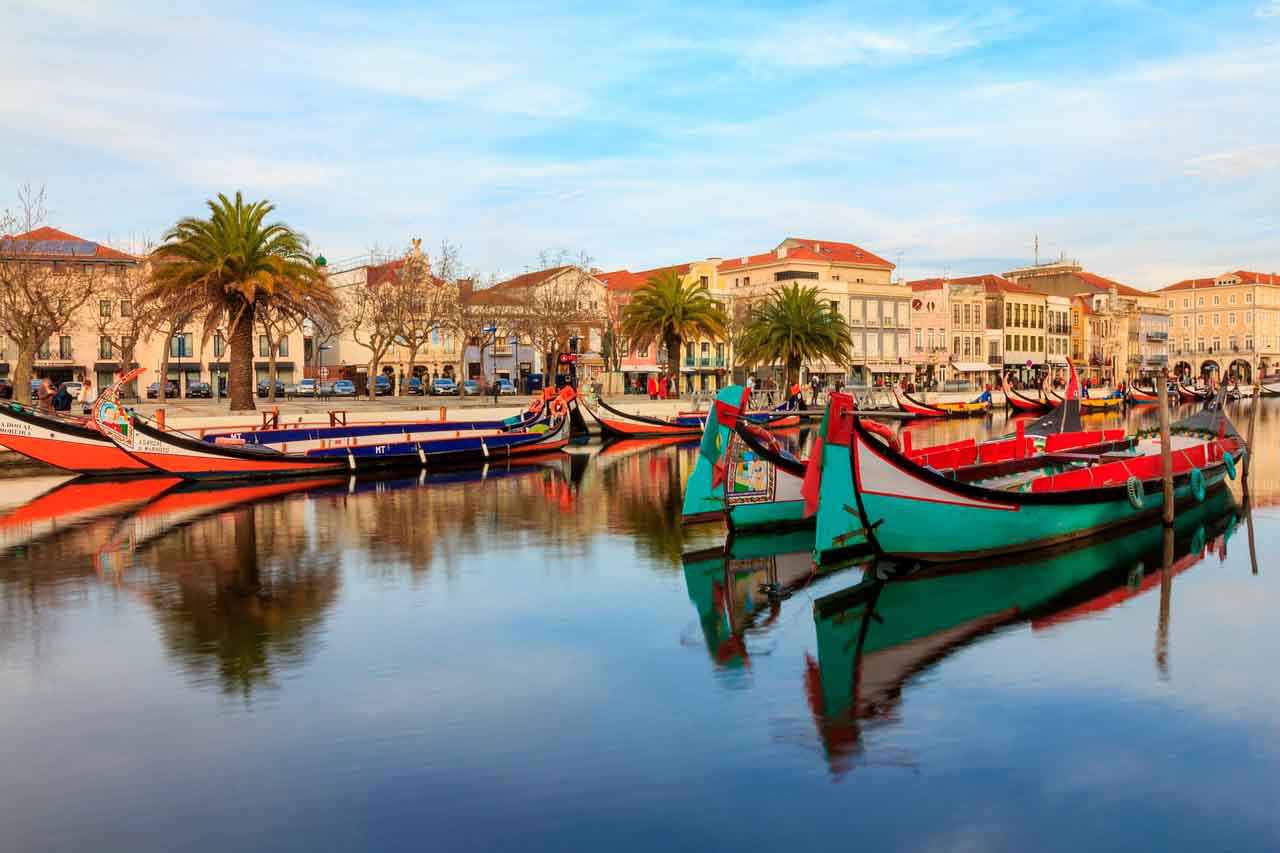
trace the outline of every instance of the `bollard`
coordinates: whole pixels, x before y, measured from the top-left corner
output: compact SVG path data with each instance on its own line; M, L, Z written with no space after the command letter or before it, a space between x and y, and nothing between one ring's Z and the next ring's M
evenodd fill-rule
M446 421L447 417L447 409L444 405L439 408L439 420L442 422Z
M1160 373L1158 384L1158 399L1163 491L1163 499L1162 518L1165 525L1173 524L1175 511L1174 500L1173 473L1170 425L1170 414L1168 396L1168 371L1165 367Z
M164 408L158 408L155 413L155 418L158 428L162 431L166 429L165 420L165 412Z

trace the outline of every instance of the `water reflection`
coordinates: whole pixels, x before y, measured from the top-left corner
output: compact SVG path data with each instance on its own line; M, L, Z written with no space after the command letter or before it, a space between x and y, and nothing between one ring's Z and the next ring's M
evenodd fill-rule
M1202 561L1208 552L1223 551L1240 517L1232 493L1223 491L1181 515L1172 531L1154 524L1036 554L1033 559L939 567L894 575L889 571L872 573L861 583L818 599L815 605L817 660L807 659L806 690L832 772L842 776L860 762L867 732L897 722L903 691L913 680L961 648L1012 625L1030 621L1033 632L1100 612L1158 586L1161 590L1155 657L1157 669L1167 676L1171 578Z

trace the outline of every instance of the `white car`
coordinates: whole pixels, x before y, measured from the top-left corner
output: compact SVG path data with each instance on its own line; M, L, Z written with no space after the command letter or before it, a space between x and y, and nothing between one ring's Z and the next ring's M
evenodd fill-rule
M317 381L312 378L305 378L298 383L294 392L300 396L315 396L319 389Z

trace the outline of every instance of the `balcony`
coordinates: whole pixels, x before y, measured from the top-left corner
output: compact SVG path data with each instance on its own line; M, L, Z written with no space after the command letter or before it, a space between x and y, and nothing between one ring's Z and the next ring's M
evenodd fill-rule
M722 368L726 367L726 359L722 356L715 357L713 362L714 366L718 368Z
M1158 331L1150 330L1145 333L1146 340L1151 341L1168 341L1168 331Z
M695 358L692 356L685 356L683 363L685 367L693 367L695 364Z
M711 366L711 358L708 356L702 356L699 360L699 366L705 368Z

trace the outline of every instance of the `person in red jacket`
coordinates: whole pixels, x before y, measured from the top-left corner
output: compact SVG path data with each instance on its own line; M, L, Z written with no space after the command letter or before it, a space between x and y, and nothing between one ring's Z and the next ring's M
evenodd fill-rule
M656 400L658 392L658 383L655 377L651 376L648 380L647 387L648 395L651 400Z

